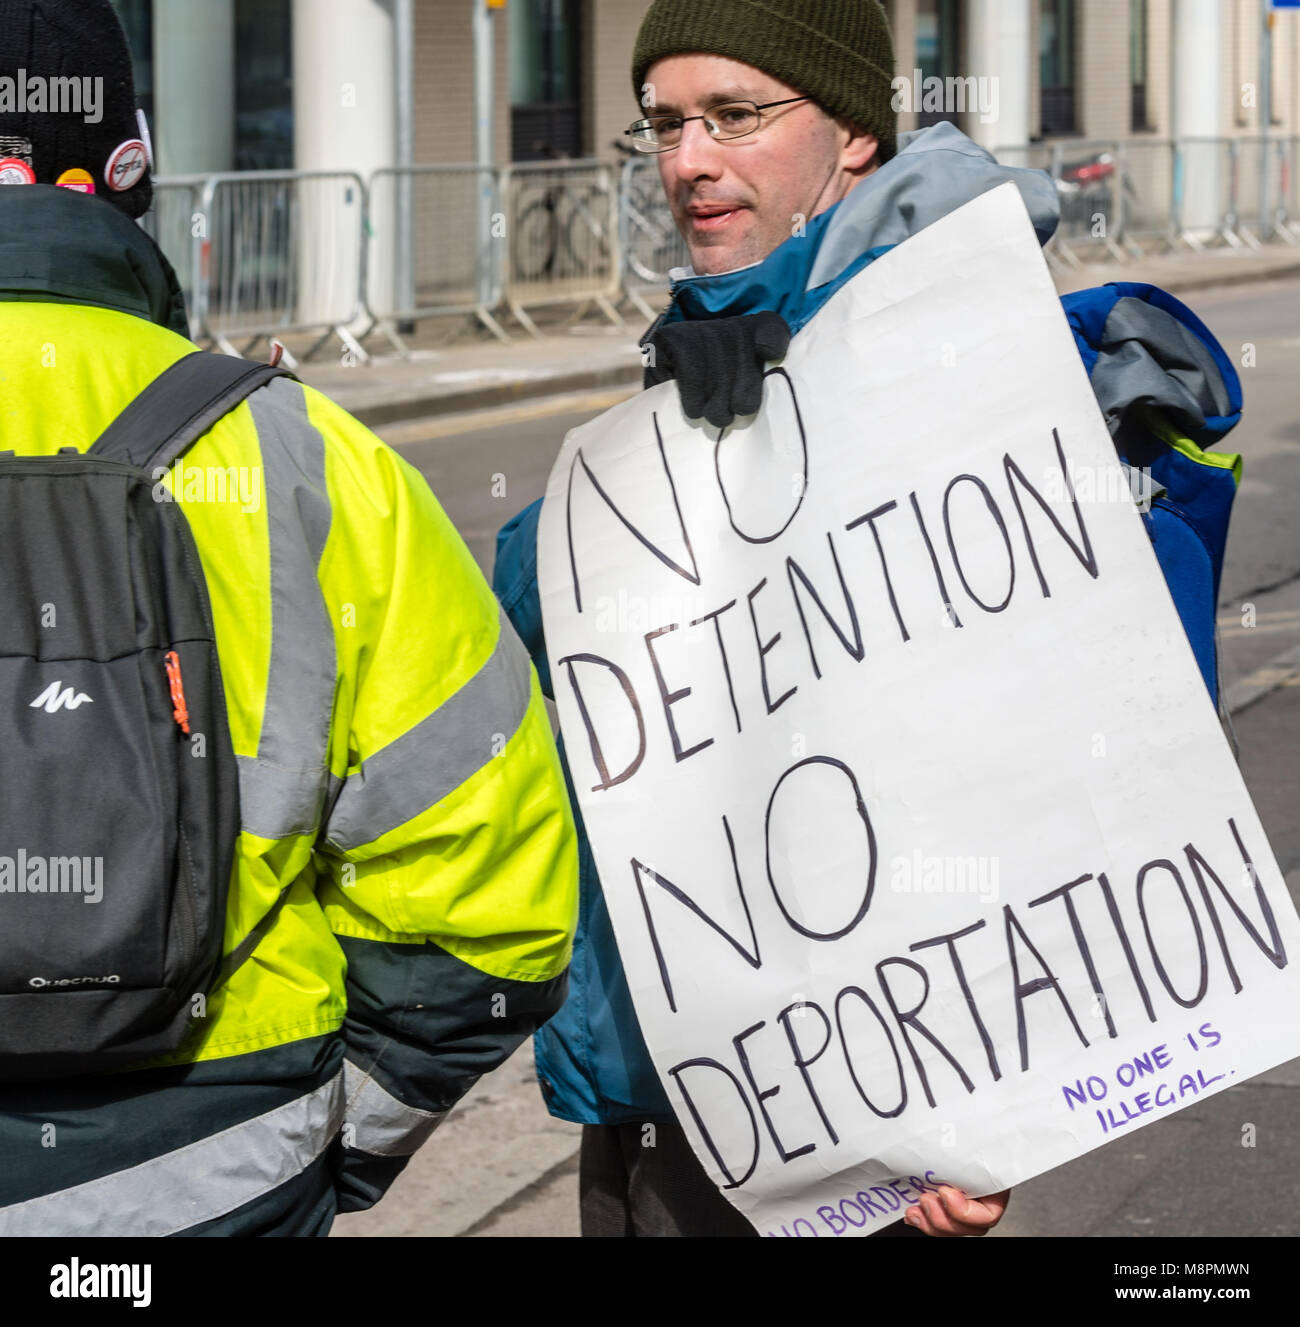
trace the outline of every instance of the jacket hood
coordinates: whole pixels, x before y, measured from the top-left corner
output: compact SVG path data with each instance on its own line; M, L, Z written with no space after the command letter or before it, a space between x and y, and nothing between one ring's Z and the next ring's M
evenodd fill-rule
M1059 224L1059 200L1055 185L1046 171L1005 165L948 122L900 136L903 146L899 154L866 179L833 210L833 215L809 277L809 289L825 286L863 250L899 244L970 201L1007 182L1016 183L1041 245L1047 243Z
M1059 205L1055 187L1046 172L1002 165L986 150L947 122L899 136L899 153L865 179L837 205L809 222L804 233L783 243L761 262L737 271L714 275L694 275L688 270L673 283L673 301L664 321L735 316L769 309L779 313L796 334L842 286L878 256L969 201L1008 181L1017 184L1041 244L1048 242L1059 221Z
M189 337L183 294L172 267L150 236L119 210L101 198L50 185L23 185L0 188L0 301L83 304L135 315Z

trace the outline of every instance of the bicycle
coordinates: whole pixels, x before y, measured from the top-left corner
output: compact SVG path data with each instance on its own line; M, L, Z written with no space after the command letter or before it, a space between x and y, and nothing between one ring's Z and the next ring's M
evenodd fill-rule
M535 196L524 205L526 184L521 183L512 242L512 259L514 275L522 281L539 281L581 275L602 269L610 261L611 249L608 190L597 183L546 179L531 186ZM570 159L546 146L541 149L559 163Z
M652 285L666 284L671 269L688 265L690 256L680 235L653 163L621 141L615 139L613 146L623 157L641 163L642 169L626 172L622 201L624 224L624 248L627 265L640 280Z

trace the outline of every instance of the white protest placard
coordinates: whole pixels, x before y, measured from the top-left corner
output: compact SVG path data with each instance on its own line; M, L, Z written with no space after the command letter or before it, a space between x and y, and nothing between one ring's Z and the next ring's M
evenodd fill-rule
M1021 200L1009 183L982 196L875 261L829 301L768 375L761 413L722 433L684 418L674 384L646 392L569 435L550 480L538 541L547 648L569 761L641 1026L677 1115L708 1171L762 1234L868 1234L897 1218L923 1187L949 1181L978 1196L1006 1188L1300 1053L1300 924L1198 670L1084 372Z

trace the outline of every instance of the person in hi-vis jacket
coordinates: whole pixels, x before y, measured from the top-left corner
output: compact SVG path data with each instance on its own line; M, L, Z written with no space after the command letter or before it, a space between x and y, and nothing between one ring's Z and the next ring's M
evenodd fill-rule
M577 911L576 848L572 818L544 701L527 655L464 544L420 475L358 422L317 392L283 376L259 389L183 454L185 473L244 476L250 501L207 500L204 487L166 480L190 527L206 581L239 785L239 819L222 954L256 941L227 982L211 993L177 1052L109 1074L10 1082L0 1061L0 1235L326 1235L336 1213L371 1207L477 1077L497 1066L562 1003ZM108 0L0 0L0 76L103 78L101 118L0 108L0 170L13 180L0 187L0 445L26 457L85 450L144 387L196 349L187 338L183 299L168 261L136 222L150 207L151 185L125 37ZM0 751L1 776L11 790L25 779L21 752ZM75 815L76 770L67 797Z

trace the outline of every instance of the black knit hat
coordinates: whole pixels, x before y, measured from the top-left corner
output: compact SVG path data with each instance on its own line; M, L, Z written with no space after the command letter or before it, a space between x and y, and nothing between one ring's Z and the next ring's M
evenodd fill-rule
M55 184L68 172L85 172L93 182L95 192L135 219L147 212L152 202L152 186L147 163L141 175L142 150L128 145L139 141L132 63L123 28L109 0L0 0L0 158L14 158L30 167L36 183ZM119 186L138 177L126 190Z
M694 53L718 55L746 63L810 96L828 112L848 120L877 137L879 161L888 161L896 152L896 114L892 107L893 45L886 17L878 0L654 0L641 27L633 56L633 84L638 99L642 98L647 72L656 61L671 55Z

